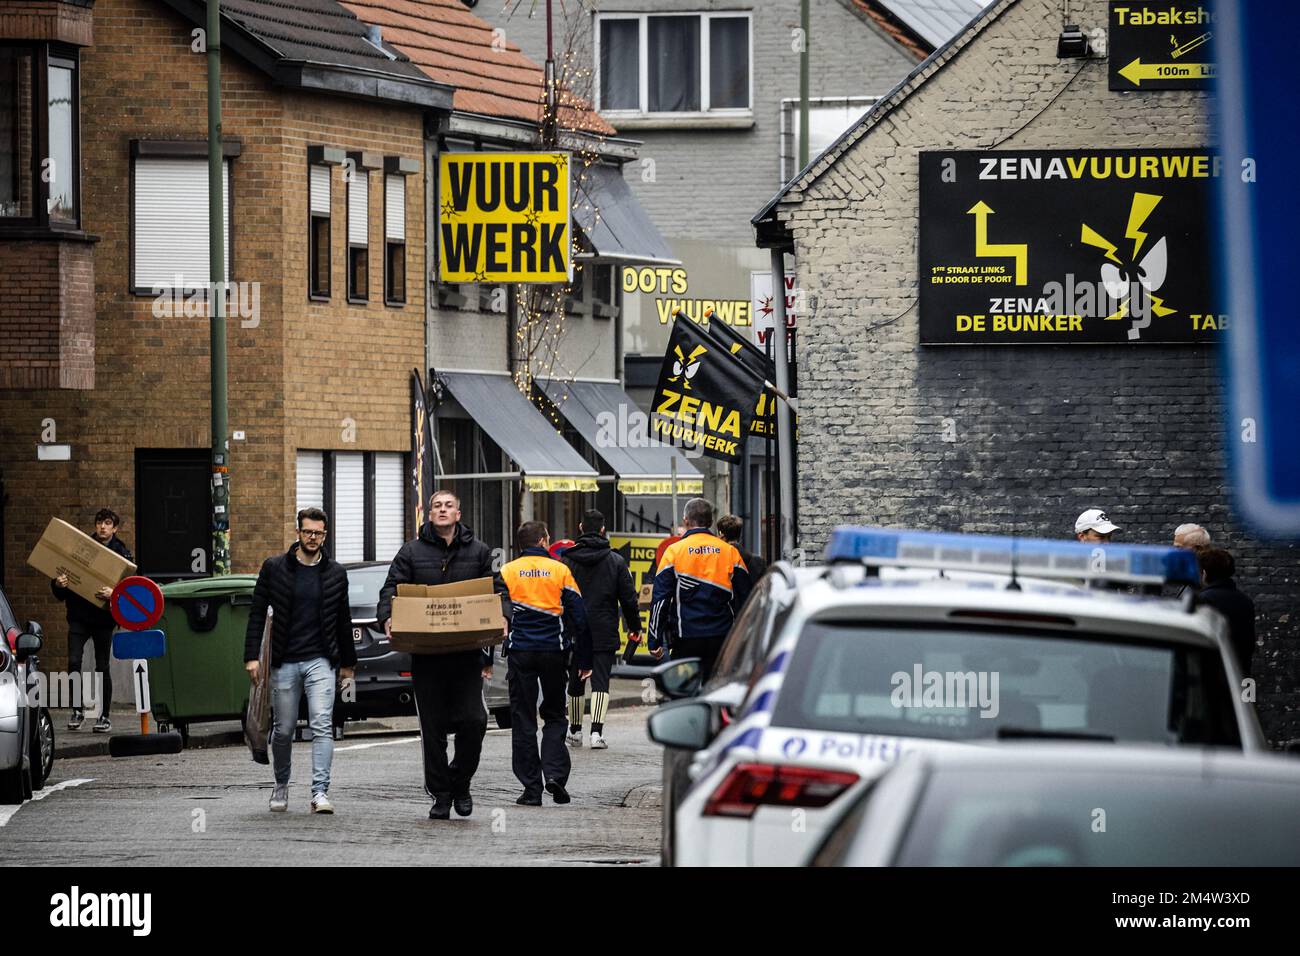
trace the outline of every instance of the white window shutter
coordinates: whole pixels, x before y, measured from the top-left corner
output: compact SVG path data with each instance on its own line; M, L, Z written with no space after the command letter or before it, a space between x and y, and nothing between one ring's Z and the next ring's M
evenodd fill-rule
M297 455L296 474L296 510L301 510L308 507L324 508L324 486L323 453L319 451L299 451Z
M209 282L208 206L207 161L202 159L139 157L134 162L134 288L149 290L158 287L170 289L179 286L185 288L206 287ZM225 279L230 279L230 163L223 163L223 191Z
M334 501L335 514L331 516L331 537L333 541L332 556L339 562L360 561L364 559L365 521L364 453L352 453L336 453L334 457L335 466Z
M401 176L391 176L385 176L385 237L390 240L405 241L405 178Z
M315 214L330 215L331 209L330 201L331 171L329 166L313 165L310 169L310 211Z
M369 175L365 170L358 170L352 182L348 184L348 243L355 245L368 245L368 230L369 220L368 197Z
M399 453L376 453L374 457L375 463L375 559L386 560L394 556L405 540L405 503L406 485L404 467L404 456Z

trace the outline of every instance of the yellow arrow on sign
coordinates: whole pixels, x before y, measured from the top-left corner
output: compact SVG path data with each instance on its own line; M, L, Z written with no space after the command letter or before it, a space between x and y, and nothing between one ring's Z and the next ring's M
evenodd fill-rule
M1215 63L1163 64L1143 64L1139 57L1120 70L1119 74L1137 86L1141 85L1142 80L1206 79L1215 77Z
M967 212L976 216L976 257L1013 257L1016 262L1016 285L1025 285L1027 281L1027 244L989 244L987 237L987 217L995 212L981 200Z

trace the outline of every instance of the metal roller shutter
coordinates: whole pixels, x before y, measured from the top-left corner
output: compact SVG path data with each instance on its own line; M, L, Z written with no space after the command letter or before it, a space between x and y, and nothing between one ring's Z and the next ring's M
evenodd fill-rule
M368 198L369 175L363 170L358 170L352 182L348 184L348 242L354 245L368 245L368 225L369 221Z
M323 453L318 451L299 451L297 456L296 473L296 506L298 511L308 507L324 508L324 480Z
M312 165L310 169L310 209L312 213L321 214L328 216L331 211L330 200L331 172L329 166Z
M177 275L181 276L181 287L190 288L207 285L209 281L207 161L199 159L151 158L140 157L134 161L134 289L175 288ZM230 279L230 163L223 162L223 191L225 278Z
M375 453L375 559L387 560L394 556L404 541L405 524L404 515L406 485L404 467L404 456L399 453Z
M405 179L400 176L385 176L385 237L390 240L405 241Z
M364 560L365 517L364 454L358 453L338 453L334 455L335 470L334 497L335 514L331 516L333 547L331 552L334 558L341 562Z

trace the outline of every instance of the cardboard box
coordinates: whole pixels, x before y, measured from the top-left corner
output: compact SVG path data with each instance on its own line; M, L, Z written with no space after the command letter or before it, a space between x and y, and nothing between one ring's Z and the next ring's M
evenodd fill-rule
M125 577L135 574L137 566L71 525L57 518L52 518L38 543L27 560L28 564L52 579L67 573L70 590L98 606L106 608L108 603L99 599L95 592L102 587L112 587Z
M505 624L499 595L494 591L491 577L444 585L399 584L392 605L392 647L398 651L416 654L443 654L490 647L503 642Z
M643 585L640 589L638 597L638 609L649 609L653 603L652 599L653 593L653 583L648 583Z

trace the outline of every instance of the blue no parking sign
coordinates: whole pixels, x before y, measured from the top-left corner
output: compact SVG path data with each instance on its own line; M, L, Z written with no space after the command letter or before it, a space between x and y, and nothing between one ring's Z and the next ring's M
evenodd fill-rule
M1297 236L1300 232L1300 184L1297 180L1300 134L1294 110L1295 42L1300 33L1300 5L1222 0L1215 6L1219 69L1217 120L1225 162L1218 192L1229 316L1227 341L1228 425L1227 444L1237 511L1256 532L1271 537L1300 537L1300 323Z

